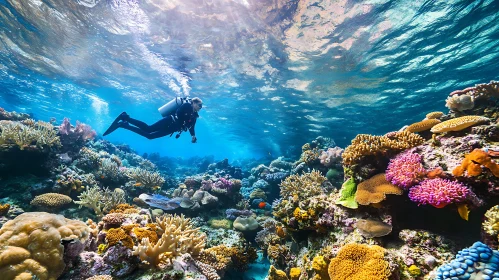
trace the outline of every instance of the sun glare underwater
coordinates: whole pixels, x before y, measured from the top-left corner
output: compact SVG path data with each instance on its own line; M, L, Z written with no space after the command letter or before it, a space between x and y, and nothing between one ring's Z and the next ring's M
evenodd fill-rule
M315 0L0 0L0 280L154 280L181 279L214 280L374 280L481 279L499 280L499 1Z

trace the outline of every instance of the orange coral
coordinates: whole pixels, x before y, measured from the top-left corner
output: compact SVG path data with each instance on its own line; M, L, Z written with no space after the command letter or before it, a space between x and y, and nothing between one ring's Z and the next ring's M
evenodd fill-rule
M107 243L111 246L116 244L121 241L122 245L126 247L132 249L134 244L132 239L131 236L127 235L125 231L124 230L120 228L116 228L116 229L112 228L111 230L110 228L106 235L106 239Z
M461 165L456 167L452 172L454 176L463 176L465 171L467 172L467 176L471 177L472 176L479 176L482 172L482 165L488 168L492 172L494 176L499 177L499 165L494 162L487 152L480 149L474 149L471 153L467 154Z
M0 204L0 216L3 216L7 214L10 208L10 204L3 204L5 205Z
M110 211L109 213L118 213L129 214L138 213L139 211L139 209L135 208L135 207L125 203L121 204L119 204Z
M135 227L134 229L133 227L133 232L137 238L138 240L142 240L144 238L148 238L151 244L156 244L156 243L158 240L158 236L156 232L147 228L145 228Z
M342 247L335 258L331 260L328 268L328 272L331 280L343 280L347 279L352 280L363 280L367 279L374 280L385 280L390 276L389 263L384 260L384 248L375 245L371 246L362 244L351 243Z
M381 173L374 176L369 179L358 184L357 189L355 196L355 200L362 205L368 205L374 203L378 203L384 200L387 194L393 194L400 195L404 192L402 189L392 184L387 181L384 173Z
M431 128L431 132L436 133L440 133L452 131L460 131L466 128L485 122L489 121L489 119L485 117L479 116L475 116L472 115L468 116L464 116L448 120L440 123L436 125Z

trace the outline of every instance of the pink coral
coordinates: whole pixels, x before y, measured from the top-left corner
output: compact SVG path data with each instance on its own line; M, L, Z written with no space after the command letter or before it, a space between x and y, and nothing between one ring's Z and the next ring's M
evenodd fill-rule
M418 185L411 188L408 195L411 200L418 203L418 205L424 205L429 204L437 208L442 208L449 204L463 202L471 199L475 196L470 189L460 183L440 178L435 178L433 179L426 179Z
M344 150L345 149L343 149L339 147L335 147L333 148L328 148L328 150L322 152L319 158L321 163L322 164L327 167L338 164L340 165L342 161L342 157L341 156Z
M406 189L406 190L420 182L426 174L426 171L421 162L421 156L410 151L399 154L391 160L386 171L386 179L393 184Z

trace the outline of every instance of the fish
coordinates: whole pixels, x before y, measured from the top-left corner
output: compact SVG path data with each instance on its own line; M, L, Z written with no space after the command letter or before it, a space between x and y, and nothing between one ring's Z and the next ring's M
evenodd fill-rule
M268 204L265 202L260 202L258 205L258 206L260 209L265 208L265 206Z
M143 201L147 204L152 207L157 208L168 211L170 210L174 210L180 207L180 203L182 202L182 198L178 197L171 199L167 197L157 194L149 195L151 194L142 193L144 194L139 195L139 199Z
M64 154L59 154L57 155L61 161L61 162L66 163L70 163L72 160L71 156L70 158L68 154L69 153L62 153Z
M139 182L134 184L132 185L136 187L142 186L142 183Z

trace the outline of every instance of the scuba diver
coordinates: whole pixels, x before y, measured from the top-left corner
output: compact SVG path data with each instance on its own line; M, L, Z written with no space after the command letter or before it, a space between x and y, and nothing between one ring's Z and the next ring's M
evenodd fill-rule
M160 108L158 110L164 118L151 125L149 125L139 120L131 118L126 112L123 112L119 115L105 132L103 136L107 135L119 128L123 128L136 133L149 139L154 139L168 135L172 136L174 132L178 132L175 138L179 138L181 133L188 130L192 138L191 142L196 144L197 140L194 128L196 123L196 119L199 117L198 113L201 109L203 105L201 99L197 97L191 99L177 97Z

